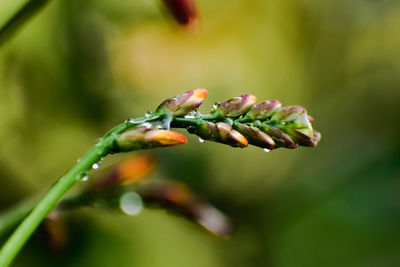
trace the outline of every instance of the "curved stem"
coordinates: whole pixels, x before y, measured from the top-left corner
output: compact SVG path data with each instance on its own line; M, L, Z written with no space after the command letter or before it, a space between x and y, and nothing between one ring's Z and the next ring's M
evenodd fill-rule
M4 211L0 214L0 237L7 233L7 232L15 226L30 212L37 201L39 199L37 195L34 196L26 199L25 199L13 206Z
M27 0L0 28L0 46L2 45L17 31L32 17L44 7L50 0Z
M0 266L8 266L33 232L62 196L78 181L85 175L85 172L91 169L93 164L97 162L109 153L110 149L106 144L108 140L104 139L91 149L77 164L54 184L54 185L45 195L34 208L31 213L27 216L7 241L0 252Z
M36 205L29 214L22 222L6 242L0 251L0 267L8 266L12 261L34 231L46 216L50 212L65 193L91 169L92 165L96 163L111 152L114 146L114 143L119 134L129 128L148 120L153 120L158 118L159 114L155 114L149 117L144 116L136 119L131 119L116 126L102 138L88 151L86 155L81 158L76 165L71 168L68 172L57 181ZM21 213L29 212L24 206L21 209ZM20 216L21 214L19 213L12 216Z

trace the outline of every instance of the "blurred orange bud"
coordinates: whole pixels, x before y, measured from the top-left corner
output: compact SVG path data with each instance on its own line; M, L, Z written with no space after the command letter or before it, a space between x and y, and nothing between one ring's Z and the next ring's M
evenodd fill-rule
M131 157L124 160L116 166L117 178L119 180L120 184L126 186L138 182L142 180L152 173L156 167L157 164L155 158L145 155L141 155L139 156Z
M162 1L169 11L173 16L178 23L182 25L189 26L193 24L198 18L198 14L195 2L194 0L162 0Z
M40 228L44 238L44 240L48 248L53 252L59 252L63 250L67 244L67 238L66 229L64 223L64 221L56 216L47 216L43 221Z

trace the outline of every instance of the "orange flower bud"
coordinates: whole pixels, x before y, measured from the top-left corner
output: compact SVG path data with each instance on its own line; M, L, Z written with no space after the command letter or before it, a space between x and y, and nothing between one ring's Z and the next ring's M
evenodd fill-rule
M123 152L135 150L140 149L145 149L150 148L172 146L187 143L187 138L181 134L177 132L166 130L151 129L141 128L136 128L121 134L117 139L117 146L119 151Z

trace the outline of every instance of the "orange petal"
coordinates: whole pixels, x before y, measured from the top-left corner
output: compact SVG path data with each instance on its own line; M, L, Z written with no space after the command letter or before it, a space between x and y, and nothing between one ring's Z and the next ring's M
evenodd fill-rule
M158 142L163 146L170 146L182 144L186 144L187 142L187 138L183 135L177 132L166 130L157 130L152 133L151 140L157 141Z
M118 179L122 185L127 185L135 183L147 177L155 168L157 164L154 158L149 156L141 155L142 156L137 156L129 158L121 162L117 167L118 175Z
M202 88L198 88L194 90L194 96L195 96L199 98L205 99L207 97L208 93L208 91L206 89Z

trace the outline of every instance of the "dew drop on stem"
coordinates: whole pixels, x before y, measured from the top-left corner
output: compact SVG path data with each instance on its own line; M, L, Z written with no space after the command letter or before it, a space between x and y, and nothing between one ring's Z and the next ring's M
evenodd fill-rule
M204 143L206 141L200 137L199 140L200 143Z
M146 117L148 117L153 113L151 111L147 111L145 114Z
M84 175L81 179L81 181L85 182L89 180L89 176L88 175Z
M100 165L99 163L94 163L92 166L92 168L96 170L99 169Z
M264 148L263 151L266 152L270 152L271 150L267 148Z

